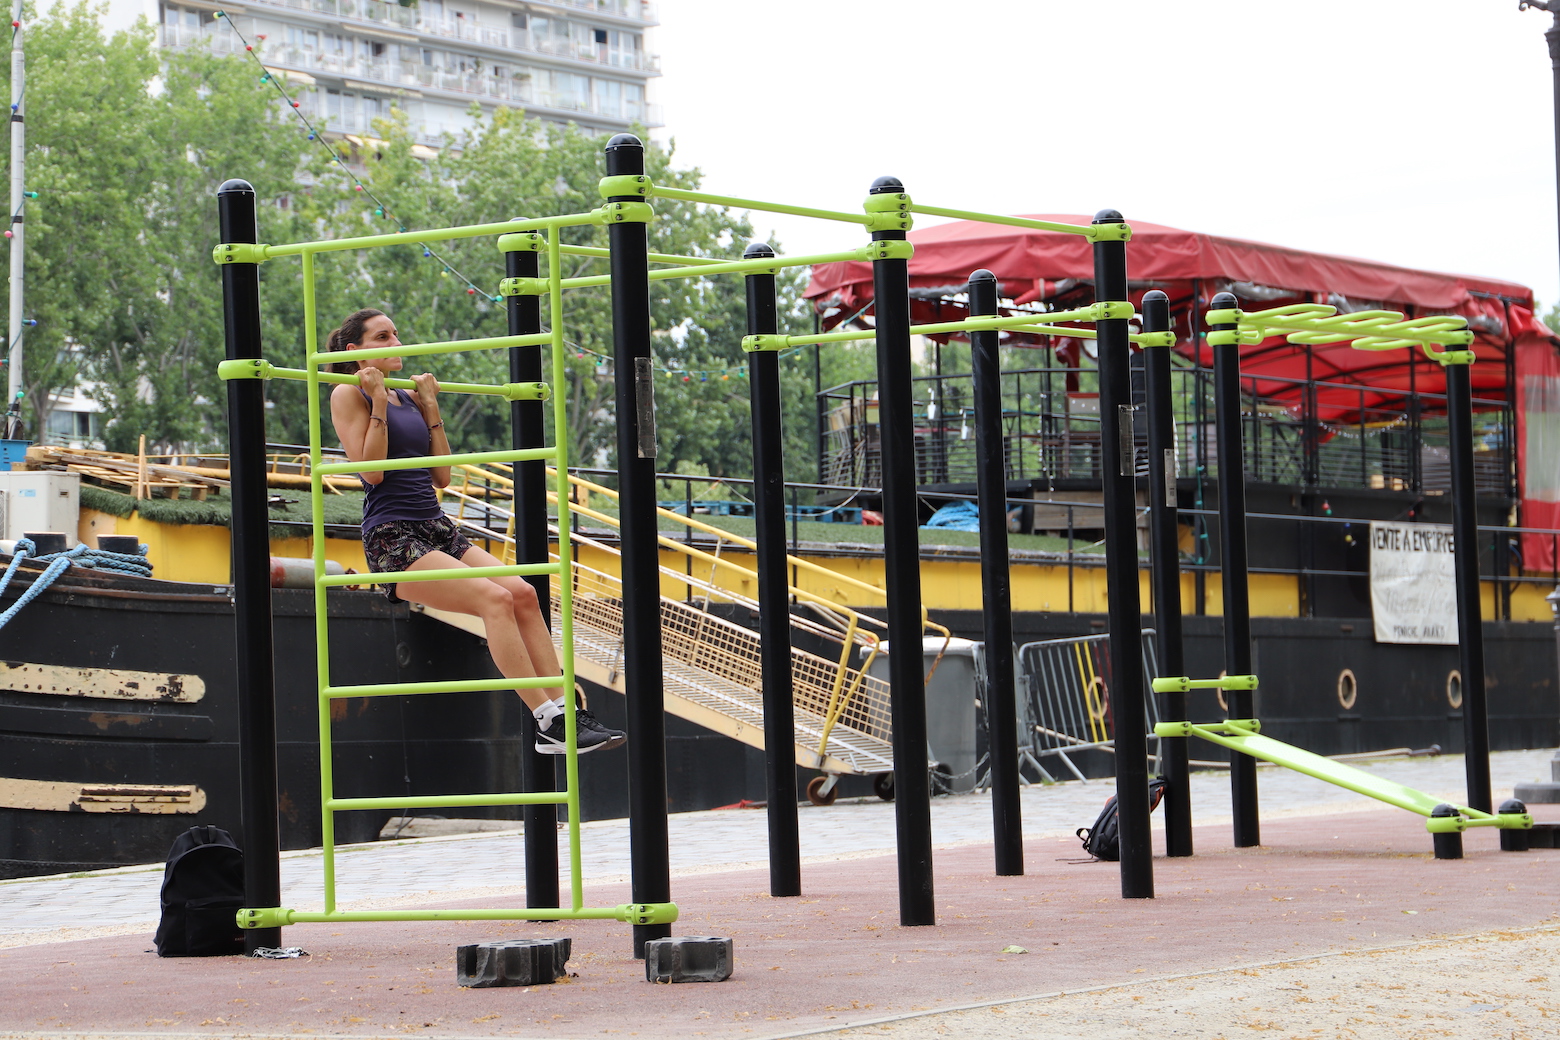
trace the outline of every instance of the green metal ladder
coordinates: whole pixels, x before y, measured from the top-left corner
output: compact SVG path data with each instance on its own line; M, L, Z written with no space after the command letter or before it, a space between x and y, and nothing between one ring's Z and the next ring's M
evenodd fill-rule
M257 263L294 254L302 259L306 341L306 368L282 369L262 360L227 361L218 367L222 378L281 378L305 381L309 388L310 455L324 893L324 911L300 911L282 907L243 908L238 923L247 929L316 922L449 920L615 920L637 925L675 922L679 911L674 903L584 906L580 842L580 800L575 718L572 581L572 554L568 538L560 539L556 562L377 574L370 580L386 583L507 576L558 575L562 674L524 679L454 679L445 681L337 686L331 682L327 594L330 587L363 584L366 576L325 574L324 478L335 475L468 464L545 461L556 473L561 530L569 529L566 445L354 463L325 463L321 452L321 383L357 384L357 377L324 370L334 362L392 356L407 357L539 345L551 349L553 386L565 381L560 229L601 224L617 219L608 206L586 214L285 245L218 245L213 256L217 263ZM565 689L567 746L565 791L557 792L371 797L338 797L332 767L331 702L346 699L558 687ZM526 805L559 804L567 806L570 886L569 906L556 908L478 909L341 910L337 901L334 813L355 810ZM531 249L547 254L549 275L540 280L550 300L550 331L537 334L403 345L394 348L320 352L315 257L324 253L496 235L501 250ZM441 382L442 392L499 396L511 400L553 400L555 430L567 429L566 401L545 382L492 385ZM410 379L386 378L388 388L416 389Z

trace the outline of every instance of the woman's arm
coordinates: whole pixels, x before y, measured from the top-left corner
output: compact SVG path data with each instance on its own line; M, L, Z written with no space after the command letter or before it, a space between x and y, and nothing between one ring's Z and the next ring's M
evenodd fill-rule
M373 368L363 368L358 371L359 384L370 396L366 402L357 387L345 384L334 387L330 400L332 421L339 441L351 462L384 461L388 451L387 395L382 372ZM385 475L383 470L361 473L362 478L370 484L379 484Z
M434 375L423 373L412 378L416 388L416 401L430 432L430 452L435 455L447 455L451 453L437 399L439 385ZM448 466L429 468L432 484L437 488L447 488L451 480L451 470Z

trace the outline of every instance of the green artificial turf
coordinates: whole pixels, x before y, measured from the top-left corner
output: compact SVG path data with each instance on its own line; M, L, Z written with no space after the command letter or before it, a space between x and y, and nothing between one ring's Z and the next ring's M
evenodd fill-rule
M81 488L80 506L125 518L136 512L147 520L172 525L208 525L231 526L231 499L225 494L210 492L205 500L154 498L137 500L130 496L95 485L84 483ZM308 492L299 490L271 489L270 520L309 522L311 518ZM361 492L349 491L341 494L324 496L324 518L327 525L356 525L361 521L363 497ZM293 526L272 524L269 535L276 538L299 537L302 529Z

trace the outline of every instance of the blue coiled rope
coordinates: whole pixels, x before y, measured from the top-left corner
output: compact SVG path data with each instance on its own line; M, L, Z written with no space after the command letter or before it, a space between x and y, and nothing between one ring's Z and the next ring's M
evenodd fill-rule
M117 553L88 547L84 542L67 551L35 557L36 562L49 564L45 570L17 600L0 615L0 628L4 627L21 609L44 591L62 574L73 565L85 566L143 577L150 577L153 569L146 555L148 547L141 544L138 554ZM22 538L17 540L13 557L0 582L0 596L4 592L22 561L36 553L36 544L30 539Z

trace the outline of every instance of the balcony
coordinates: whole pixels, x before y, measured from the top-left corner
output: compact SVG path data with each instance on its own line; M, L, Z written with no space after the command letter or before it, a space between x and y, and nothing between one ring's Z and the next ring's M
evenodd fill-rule
M528 31L481 25L473 19L438 17L382 0L247 0L251 3L306 12L349 21L364 22L474 43L492 49L523 52L633 71L659 73L659 55L611 53L605 44L579 43L538 38ZM557 5L612 14L621 5L615 0L610 4L603 2L600 7L588 0L556 0Z

